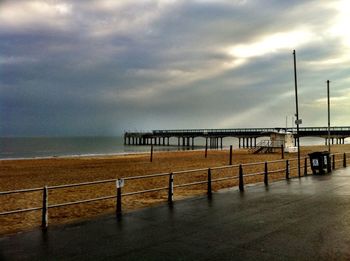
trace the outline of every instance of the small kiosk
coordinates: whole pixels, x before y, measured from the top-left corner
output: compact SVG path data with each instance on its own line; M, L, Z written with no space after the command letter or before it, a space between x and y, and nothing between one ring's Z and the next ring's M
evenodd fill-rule
M275 132L270 134L271 145L274 147L279 147L283 146L284 147L284 151L288 153L293 153L298 151L298 149L295 145L294 147L294 137L292 133L288 132L283 132L279 131L281 132Z

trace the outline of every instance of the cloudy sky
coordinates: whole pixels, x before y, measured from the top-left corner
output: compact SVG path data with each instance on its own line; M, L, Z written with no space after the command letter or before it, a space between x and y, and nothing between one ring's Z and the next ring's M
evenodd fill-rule
M331 103L332 125L350 126L350 2L327 0L195 0L191 1L179 0L36 0L0 0L0 136L118 135L125 130L140 130L186 128L285 127L287 115L290 126L295 110L292 49L296 49L297 56L300 116L303 120L303 126L327 126L326 79L331 81Z

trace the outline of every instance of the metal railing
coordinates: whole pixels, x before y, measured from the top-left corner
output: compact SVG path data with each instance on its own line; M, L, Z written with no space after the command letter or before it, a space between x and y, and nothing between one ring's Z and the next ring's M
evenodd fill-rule
M255 131L268 132L280 130L284 130L291 131L296 130L296 128L292 128L288 127L289 128L281 127L274 127L270 128L243 128L221 129L176 129L170 130L172 129L166 130L167 129L161 130L152 130L153 134L164 133L186 133L197 132L202 133L229 132L248 132ZM300 127L301 132L302 131L327 131L329 127ZM339 127L335 126L330 128L331 131L350 131L350 126L341 126Z
M245 179L256 176L264 176L263 182L267 186L269 182L269 175L279 173L285 174L283 178L277 179L273 181L285 179L287 180L291 178L291 171L299 168L295 166L293 168L291 162L297 162L297 158L292 159L284 159L272 161L259 162L230 165L216 167L185 170L168 173L160 173L148 175L127 177L120 179L109 179L97 181L51 186L45 186L42 188L25 189L0 192L0 196L22 193L37 192L42 191L42 206L5 211L0 213L1 216L42 210L42 228L45 229L48 227L48 213L49 209L104 200L111 199L116 199L116 212L118 216L122 214L122 197L154 192L168 191L168 202L172 203L174 199L174 189L206 184L208 197L212 197L212 183L233 180L238 180L238 187L240 191L244 191ZM48 199L49 191L67 188L77 187L101 184L116 183L116 194L112 195L61 203L50 204ZM148 189L122 193L122 189L128 181L155 178L160 178L162 177L168 177L168 184L165 186ZM174 184L174 177L181 175L188 175L197 172L206 172L206 179L202 180L179 184ZM347 154L336 153L331 155L332 169L336 169L336 164L342 162L342 167L347 167ZM238 175L234 175L221 177L213 178L213 171L225 170L223 169L238 169ZM303 157L304 165L300 167L304 170L304 176L308 175L308 157ZM249 172L249 167L263 165L263 171L255 172ZM269 168L274 164L278 164L279 168ZM337 159L340 154L343 157Z

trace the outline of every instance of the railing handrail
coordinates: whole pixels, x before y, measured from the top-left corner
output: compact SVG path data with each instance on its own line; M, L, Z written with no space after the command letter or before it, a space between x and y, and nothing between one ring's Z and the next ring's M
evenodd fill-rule
M11 194L20 193L33 192L40 191L44 188L32 188L28 189L25 189L15 190L0 192L0 196L3 195L7 195Z
M266 133L277 132L281 130L286 130L284 131L295 133L298 129L294 127L269 127L267 128L234 128L212 129L166 129L147 131L127 131L123 134L128 135L147 135L149 136L161 134L174 134L172 133L181 134L185 134L187 133L192 134L194 133L204 135L216 133L223 133L221 134L230 133L243 133L248 132L246 133L253 132ZM329 127L299 127L299 132L303 132L318 131L327 132ZM330 128L330 132L339 131L343 131L350 132L350 126L335 126Z
M212 129L204 129L206 128L198 129L169 129L153 130L146 133L157 132L161 133L174 132L204 132L202 131L209 132L214 132L221 131L226 132L234 131L238 131L265 130L293 130L297 128L295 127L286 127L288 128L282 127L259 127L255 128L232 128ZM299 127L299 130L328 130L328 127ZM330 127L331 130L350 130L350 126L333 126L335 127ZM129 133L139 133L137 132L126 132Z

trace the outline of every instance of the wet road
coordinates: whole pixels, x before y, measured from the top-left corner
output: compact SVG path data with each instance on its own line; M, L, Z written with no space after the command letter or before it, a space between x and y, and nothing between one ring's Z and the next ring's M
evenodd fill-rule
M291 180L271 183L267 189L262 185L248 186L243 194L236 189L214 193L212 200L202 197L175 202L172 207L165 205L125 214L121 220L117 220L113 217L105 217L97 220L63 226L50 227L46 234L38 230L0 238L0 260L174 260L350 260L350 168L335 171L332 175L320 176L311 176Z

